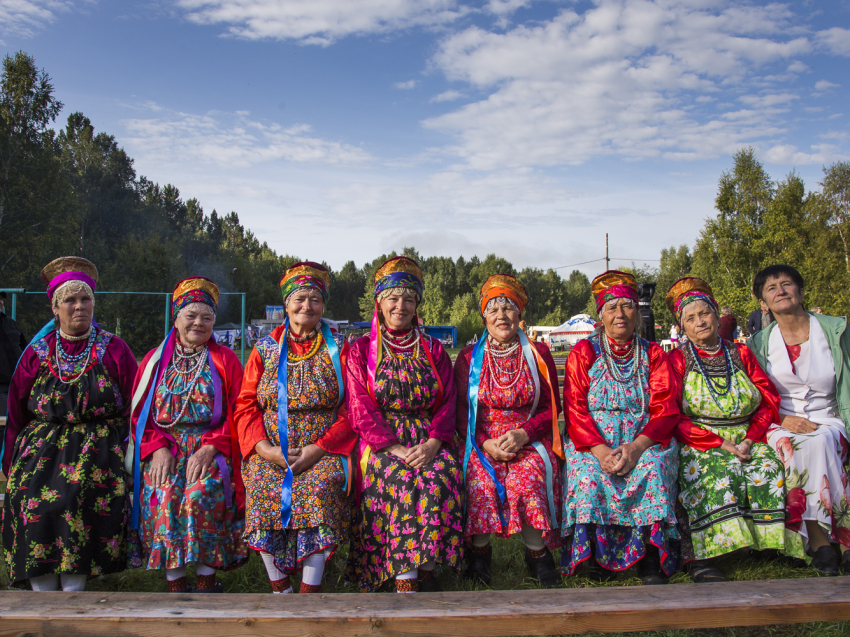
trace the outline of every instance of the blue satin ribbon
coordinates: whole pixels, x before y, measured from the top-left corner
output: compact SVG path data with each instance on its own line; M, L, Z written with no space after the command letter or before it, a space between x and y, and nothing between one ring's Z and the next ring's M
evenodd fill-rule
M336 408L333 419L336 420L336 411L342 403L345 395L342 373L341 361L339 348L328 325L323 320L320 321L321 329L324 340L327 345L329 354L333 364L338 384L338 399ZM340 455L342 462L345 481L342 489L347 492L350 485L350 479L348 461L347 457Z
M280 516L283 530L289 526L291 519L291 507L293 474L289 466L288 457L289 442L288 437L288 396L287 355L287 345L289 329L289 317L287 316L284 323L284 331L279 347L279 355L277 381L278 397L278 425L279 443L283 456L287 463L281 491L280 504L281 512Z

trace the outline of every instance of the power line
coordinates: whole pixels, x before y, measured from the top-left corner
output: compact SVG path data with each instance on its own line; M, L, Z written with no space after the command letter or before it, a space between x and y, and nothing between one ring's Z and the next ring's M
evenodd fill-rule
M646 259L624 258L612 258L612 260L631 261L639 262L656 261L660 262L662 260L660 259Z
M595 259L583 262L571 264L554 268L555 270L578 266L601 261L606 261L606 256L601 258ZM621 258L611 257L610 260L615 261L623 261L646 262L650 261L659 262L662 260L660 259L645 259L625 258Z

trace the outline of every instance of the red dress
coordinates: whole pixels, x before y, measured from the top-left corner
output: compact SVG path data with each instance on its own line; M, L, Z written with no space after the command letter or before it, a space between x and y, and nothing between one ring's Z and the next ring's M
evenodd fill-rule
M561 545L559 525L552 526L546 487L546 469L542 458L532 444L539 441L544 446L553 470L554 501L559 504L561 496L561 466L552 450L553 436L551 405L552 390L547 382L541 378L541 393L536 410L531 413L534 401L534 383L530 369L519 348L516 355L500 362L497 370L499 386L505 387L513 381L521 364L523 369L516 384L511 389L501 389L494 384L489 361L490 355L485 351L479 388L479 404L475 434L480 449L486 440L497 438L509 431L521 428L529 435L529 441L510 462L497 462L487 455L500 482L505 486L507 497L503 510L507 526L502 528L498 513L499 500L494 483L474 453L469 457L466 480L467 514L464 536L495 533L499 537L506 538L528 526L542 530L544 542L551 550ZM469 369L474 346L468 346L461 351L455 363L454 376L457 389L457 418L459 431L463 437L467 430ZM557 412L561 411L556 368L548 347L541 343L533 343L547 366L554 383Z

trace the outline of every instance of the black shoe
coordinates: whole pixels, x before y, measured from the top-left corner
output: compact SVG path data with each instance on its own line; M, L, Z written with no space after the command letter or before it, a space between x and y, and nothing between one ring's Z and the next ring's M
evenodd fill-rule
M825 576L835 576L839 574L839 566L837 557L835 551L831 545L828 544L821 547L814 552L811 566L817 570L820 575Z
M638 574L644 585L660 585L668 583L668 579L661 569L660 558L657 548L653 547L648 547L646 554L638 563Z
M615 571L609 570L599 565L592 556L586 563L585 567L577 574L596 582L610 582L616 580L618 573Z
M431 578L426 580L419 580L419 593L430 593L441 592L441 588L435 576Z
M488 544L486 552L480 553L476 553L473 548L468 553L469 560L464 575L468 578L479 581L490 586L491 578L492 545Z
M728 580L718 568L714 566L707 560L695 560L689 563L689 574L695 583L727 582Z
M525 552L525 561L531 575L535 579L545 588L553 588L559 583L561 578L555 566L553 557L551 552L548 548L544 548L545 554L539 557L531 557L527 548Z
M193 588L190 592L188 588L186 592L199 593L223 593L223 584L220 582L216 582L215 586L210 589L203 589Z

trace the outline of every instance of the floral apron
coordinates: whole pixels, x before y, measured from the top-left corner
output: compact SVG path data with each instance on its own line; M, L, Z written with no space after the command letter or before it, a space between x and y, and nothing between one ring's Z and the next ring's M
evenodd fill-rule
M11 582L56 573L96 575L124 570L126 557L125 534L127 516L123 461L127 422L117 381L109 376L102 363L111 334L99 330L94 342L92 356L85 371L82 361L62 367L62 377L74 378L82 372L78 382L67 383L59 379L52 350L45 339L31 345L42 363L29 398L28 410L36 417L24 427L16 439L3 510L2 534L6 564Z
M658 547L664 572L669 575L677 569L679 541L675 511L678 456L678 445L674 438L667 446L654 445L644 452L634 469L625 477L607 474L591 452L577 452L569 438L565 445L564 489L565 495L561 534L568 540L561 557L562 567L572 576L580 563L595 555L596 561L607 570L626 570L645 556L647 542ZM611 449L635 440L649 421L648 408L641 413L642 402L639 391L644 393L643 403L648 407L650 399L649 382L649 362L647 350L643 348L638 374L640 386L619 384L608 371L596 337L591 337L597 357L589 372L588 406L591 417Z
M352 540L347 570L348 576L362 591L373 592L385 581L432 560L455 567L460 565L463 527L463 471L454 448L444 443L428 468L413 470L394 455L384 452L371 453L364 478L358 529ZM393 427L400 443L409 447L429 440L430 414L437 396L438 382L424 353L395 355L387 350L377 370L375 393L384 418Z

